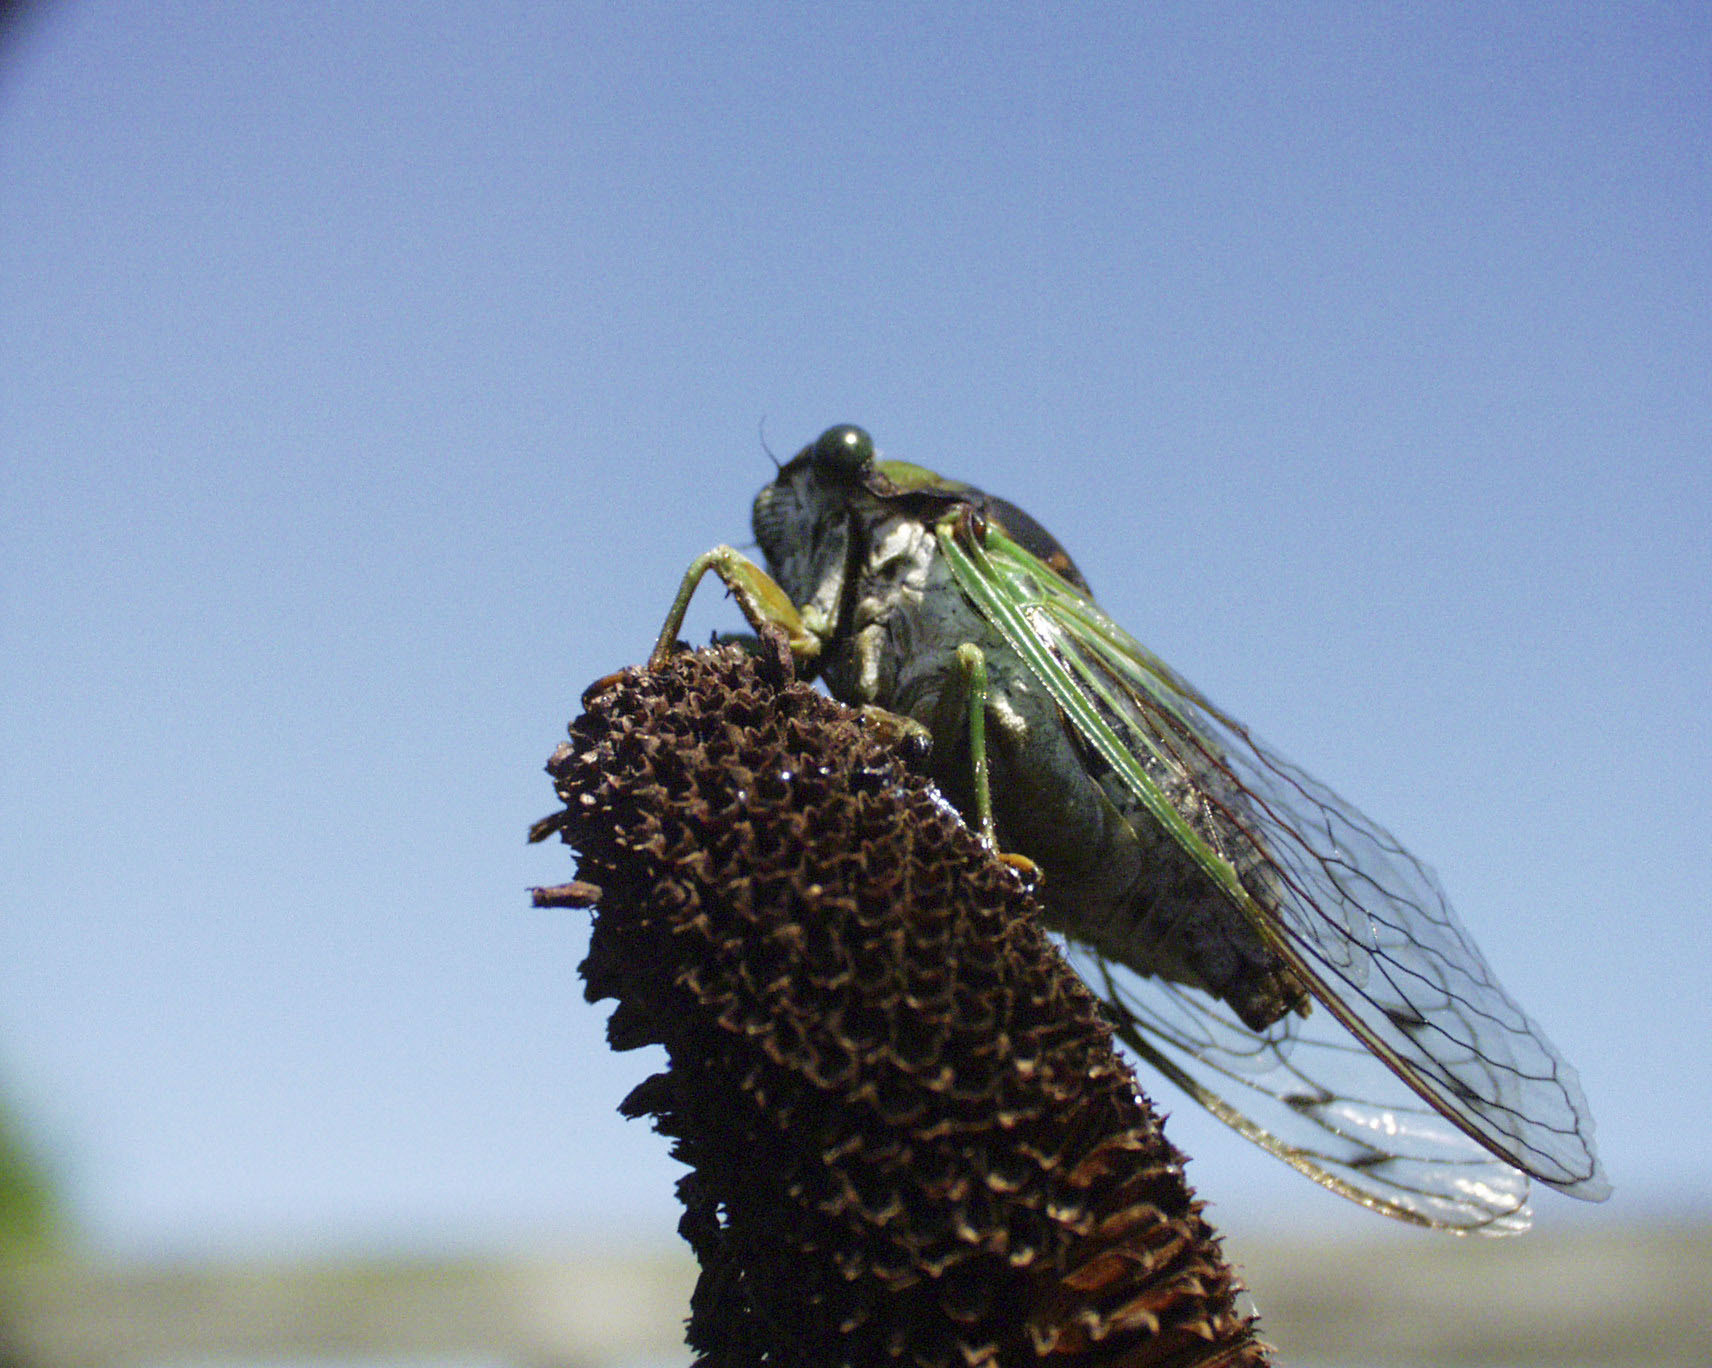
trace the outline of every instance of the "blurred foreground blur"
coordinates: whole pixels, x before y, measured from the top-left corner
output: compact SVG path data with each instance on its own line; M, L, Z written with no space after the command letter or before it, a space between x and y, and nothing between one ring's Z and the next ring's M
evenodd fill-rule
M404 1260L131 1264L38 1260L0 1272L0 1296L19 1368L159 1368L163 1365L344 1365L382 1361L399 1368L519 1364L520 1368L658 1368L690 1361L680 1337L696 1267L681 1246L652 1253L625 1251ZM1329 1246L1243 1240L1226 1247L1246 1278L1280 1362L1306 1368L1376 1368L1380 1365L1702 1365L1709 1361L1703 1314L1712 1285L1712 1225L1661 1229L1604 1228L1583 1234L1488 1240L1395 1236Z

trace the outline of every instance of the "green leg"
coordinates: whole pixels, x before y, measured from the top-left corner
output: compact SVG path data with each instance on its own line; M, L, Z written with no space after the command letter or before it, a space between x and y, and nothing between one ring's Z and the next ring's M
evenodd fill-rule
M984 653L971 642L958 646L956 657L961 672L968 717L969 744L972 764L976 826L981 840L991 849L997 849L992 811L986 738L986 714L989 685Z
M1038 866L1024 855L999 850L992 808L989 759L986 743L987 707L990 689L984 653L971 642L958 646L956 654L968 717L968 728L974 793L975 823L978 837L998 859L1011 867L1029 883L1038 885L1043 876Z
M752 628L759 632L770 625L784 630L793 655L800 661L814 660L821 648L821 639L808 629L790 598L761 568L730 546L718 546L696 558L687 570L648 662L650 668L659 668L671 654L688 607L702 578L711 570L727 587Z

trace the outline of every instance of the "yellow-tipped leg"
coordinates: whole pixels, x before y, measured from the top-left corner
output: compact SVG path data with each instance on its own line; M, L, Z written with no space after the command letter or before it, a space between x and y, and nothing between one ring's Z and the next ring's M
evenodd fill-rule
M1028 882L1038 882L1042 876L1039 867L1024 855L999 850L997 843L992 808L989 765L986 743L986 718L989 684L984 655L973 643L964 643L957 649L956 658L961 672L968 712L969 747L971 756L976 828L980 839L1001 862L1009 866Z
M649 668L657 668L670 656L690 602L702 578L711 570L724 583L752 628L758 632L771 625L784 631L792 654L799 661L812 661L819 653L822 641L804 625L801 615L784 591L758 566L730 546L718 546L696 558L686 572L649 659Z

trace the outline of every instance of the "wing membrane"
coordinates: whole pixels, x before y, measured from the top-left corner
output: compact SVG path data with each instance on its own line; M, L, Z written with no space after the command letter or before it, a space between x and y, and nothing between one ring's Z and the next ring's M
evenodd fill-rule
M966 515L941 523L938 539L961 589L1025 660L1084 739L1112 766L1126 787L1241 909L1344 1029L1293 1019L1256 1034L1205 995L1139 976L1090 952L1089 974L1125 1023L1133 1046L1243 1132L1333 1188L1406 1219L1460 1226L1515 1223L1527 1186L1507 1165L1582 1199L1601 1200L1610 1190L1592 1149L1592 1121L1574 1071L1500 984L1459 922L1435 876L1386 830L1263 745L1121 629L1087 596L990 524L981 529ZM1208 843L1148 775L1138 755L1191 778L1198 801L1217 806L1245 849L1231 859ZM1234 1092L1261 1122L1224 1099Z
M1139 976L1086 946L1068 945L1069 960L1114 1011L1115 1029L1140 1057L1239 1133L1333 1190L1376 1211L1414 1224L1495 1234L1517 1233L1529 1225L1528 1177L1477 1144L1403 1083L1327 1014L1287 1017L1263 1034L1250 1031L1222 1004L1197 991Z

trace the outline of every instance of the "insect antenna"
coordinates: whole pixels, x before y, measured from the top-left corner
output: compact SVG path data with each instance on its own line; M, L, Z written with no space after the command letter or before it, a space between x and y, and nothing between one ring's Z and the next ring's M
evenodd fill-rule
M758 424L758 435L763 451L774 464L776 471L782 471L784 465L771 450L765 436L765 415L762 416Z

